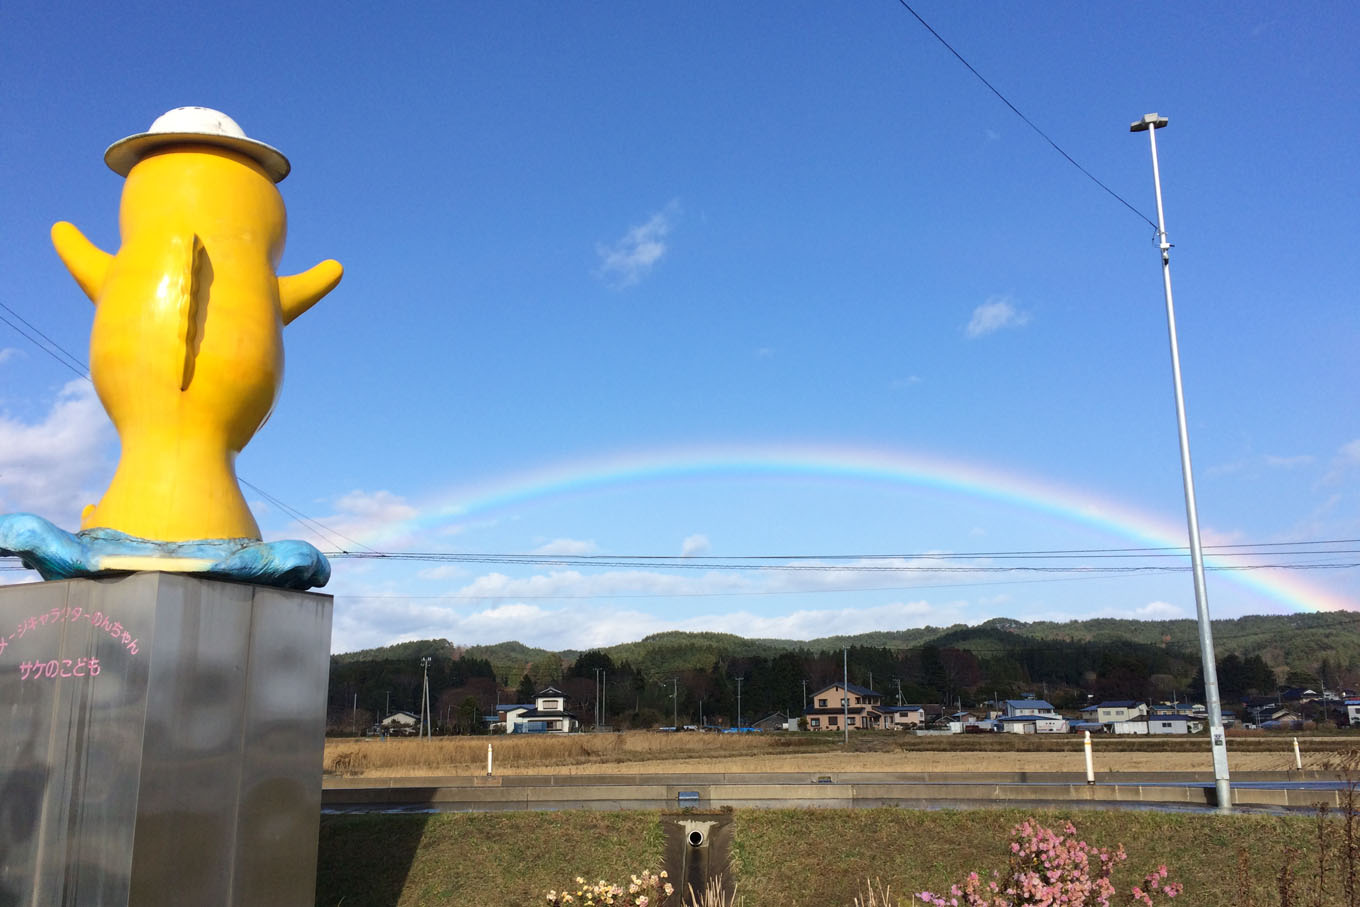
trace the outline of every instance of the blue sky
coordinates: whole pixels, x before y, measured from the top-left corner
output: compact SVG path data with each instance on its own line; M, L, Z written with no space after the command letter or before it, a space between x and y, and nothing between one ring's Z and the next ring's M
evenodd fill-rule
M425 637L583 648L677 627L798 638L983 618L1193 617L1193 590L1187 573L933 572L923 569L1073 563L964 557L976 553L1184 544L1184 513L1162 293L1152 227L1071 166L1010 111L897 3L331 5L319 18L304 4L104 7L19 0L0 6L0 165L6 228L0 255L0 302L85 360L92 309L49 247L50 223L68 219L113 252L121 180L102 164L103 149L176 105L214 106L289 156L287 273L333 256L347 267L340 288L286 330L288 374L279 405L238 464L241 476L330 529L321 537L248 491L267 538L306 537L322 548L491 555L539 553L559 564L336 560L335 651ZM1359 236L1360 14L1351 4L1035 5L920 1L914 9L1068 153L1146 216L1155 218L1148 140L1127 125L1152 110L1172 118L1159 139L1192 449L1206 544L1252 544L1360 538ZM87 385L5 324L0 324L0 512L35 511L69 528L108 485L117 441ZM1210 573L1214 616L1360 606L1356 568ZM570 563L579 556L686 556L685 566ZM824 569L731 570L724 558L752 556ZM1167 564L1092 557L1083 566ZM901 555L872 562L830 556ZM10 568L0 582L35 578Z

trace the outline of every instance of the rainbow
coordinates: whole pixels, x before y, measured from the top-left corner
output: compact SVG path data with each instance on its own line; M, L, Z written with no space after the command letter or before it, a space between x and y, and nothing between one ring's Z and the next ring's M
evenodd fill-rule
M1186 545L1184 520L1154 516L1124 504L1052 482L957 459L891 450L821 445L763 445L759 446L696 446L622 453L548 465L436 496L436 502L409 519L388 522L361 537L365 545L391 547L392 543L418 538L431 530L499 511L518 503L609 487L676 478L752 476L807 477L912 485L982 498L1084 525L1151 547ZM1298 611L1360 610L1360 604L1280 571L1229 572L1227 578Z

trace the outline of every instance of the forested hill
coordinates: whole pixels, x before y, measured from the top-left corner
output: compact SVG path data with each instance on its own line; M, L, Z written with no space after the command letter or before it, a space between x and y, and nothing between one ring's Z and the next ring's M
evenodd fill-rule
M956 625L816 638L811 640L749 639L726 633L668 631L600 650L613 664L627 664L648 675L665 675L687 670L710 670L715 663L748 658L772 659L785 652L807 655L840 651L844 647L901 651L927 646L968 651L980 659L995 659L1019 651L1064 653L1087 648L1106 650L1115 645L1194 663L1198 652L1198 628L1196 620L1143 621L1106 618L1065 622L1027 622L998 617L976 626ZM1360 612L1256 616L1212 621L1216 656L1260 657L1283 678L1290 673L1315 673L1324 659L1339 669L1360 670ZM336 661L417 661L421 656L466 657L490 663L498 679L513 687L526 673L545 680L576 661L580 654L572 649L555 652L512 642L462 648L446 640L425 640L336 655Z
M536 691L552 684L565 692L578 717L607 709L602 724L645 728L678 720L732 723L779 711L797 715L806 697L849 672L849 681L876 689L891 701L937 704L942 708L1034 693L1064 709L1075 709L1093 700L1139 698L1195 700L1203 696L1196 622L1189 620L1153 622L1105 619L1050 624L997 619L975 626L931 627L808 640L746 639L732 634L667 632L600 650L555 652L514 642L463 648L447 640L415 641L333 657L328 708L333 728L354 732L394 709L420 711L428 665L431 709L441 727L464 733L480 729L499 703L531 701ZM1349 612L1245 618L1213 622L1219 684L1226 705L1291 687L1360 688L1360 614Z

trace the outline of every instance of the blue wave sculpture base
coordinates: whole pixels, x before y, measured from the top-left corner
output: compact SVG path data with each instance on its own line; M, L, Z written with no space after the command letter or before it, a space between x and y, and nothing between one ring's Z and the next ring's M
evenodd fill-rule
M0 516L0 556L18 556L26 566L39 572L44 580L86 578L146 570L162 570L299 590L325 586L330 577L331 566L323 554L309 543L298 540L267 542L251 539L210 539L179 542L165 542L138 538L112 529L89 529L72 534L33 514L17 513Z

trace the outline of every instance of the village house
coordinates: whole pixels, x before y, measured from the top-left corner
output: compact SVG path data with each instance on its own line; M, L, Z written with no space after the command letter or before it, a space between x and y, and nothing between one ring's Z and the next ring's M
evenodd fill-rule
M884 712L881 707L882 697L880 693L855 684L844 685L838 682L817 691L812 695L813 706L804 710L808 730L829 731L844 731L847 709L849 729L883 728L884 724Z
M903 705L901 706L883 706L879 709L884 715L884 728L902 730L922 728L927 720L924 705Z
M789 730L791 722L789 717L783 711L776 711L750 724L750 726L760 731L778 731ZM794 730L797 722L792 722Z
M1053 714L1034 713L1003 716L994 720L994 724L1001 730L1008 733L1028 734L1033 733L1068 733L1069 725L1067 720L1054 712Z
M1119 735L1182 735L1202 731L1205 723L1200 719L1190 715L1178 714L1158 714L1149 716L1140 715L1126 720L1112 722L1108 726L1112 733Z
M402 710L385 717L379 726L382 733L393 736L413 736L419 733L420 717L414 713Z
M1347 718L1352 727L1360 726L1360 699L1346 699L1345 703Z
M510 705L497 707L497 712L504 724L506 733L571 733L581 729L577 717L566 710L566 694L553 687L549 687L536 694L534 705Z
M1103 701L1096 706L1096 721L1102 724L1110 724L1115 722L1130 721L1148 715L1148 706L1143 702L1130 700Z
M1042 716L1054 718L1060 718L1056 708L1045 700L1033 698L1026 698L1015 700L1004 700L1005 713L1003 718L1010 718L1026 716Z

